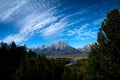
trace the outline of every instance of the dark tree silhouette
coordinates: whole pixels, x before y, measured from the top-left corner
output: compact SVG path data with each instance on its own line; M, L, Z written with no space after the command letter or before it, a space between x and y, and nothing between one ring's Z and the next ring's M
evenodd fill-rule
M91 51L89 55L88 62L88 73L87 78L90 80L119 80L120 78L120 43L119 45L120 37L120 11L117 9L112 10L110 13L108 13L106 18L102 23L100 30L98 33L97 43L96 43L92 46Z

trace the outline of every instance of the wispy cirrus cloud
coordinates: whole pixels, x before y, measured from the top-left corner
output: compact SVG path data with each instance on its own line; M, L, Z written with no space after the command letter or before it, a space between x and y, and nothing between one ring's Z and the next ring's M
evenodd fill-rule
M48 27L42 30L41 29L41 34L42 32L43 36L48 37L55 34L56 35L57 33L57 37L58 36L57 32L58 33L60 34L60 30L61 32L63 28L64 29L67 25L67 22L63 20L66 18L62 18L61 20L57 22L52 24Z
M85 19L83 18L79 19L74 21L74 22L69 21L69 19L74 17L74 16L82 14L86 12L87 11L82 11L69 15L65 16L65 15L58 21L57 22L53 22L53 24L52 24L46 28L42 29L41 32L44 37L49 37L53 36L57 34L57 36L61 35L64 30L64 29L77 23Z
M83 25L79 28L81 29L77 29L69 30L67 35L70 36L78 34L82 32L83 32L83 30L87 28L89 24L87 23Z
M35 35L39 30L40 32L40 29L44 27L49 24L50 24L55 21L59 18L61 17L61 15L59 16L54 16L55 11L56 13L56 8L60 6L60 5L53 7L43 11L44 12L35 13L37 12L32 12L31 14L27 14L27 16L23 16L26 18L21 19L15 22L17 22L17 25L21 26L19 28L19 32L15 34L11 34L3 39L3 41L8 42L14 41L18 43L25 41L31 38L31 36ZM22 3L17 6L14 5L14 8L6 9L6 11L12 10L12 11L3 16L3 14L1 14L3 20L4 18L4 20L11 17L11 15L14 15L14 12L18 9L24 4L26 3L24 2ZM34 8L30 8L34 11L36 9Z
M96 35L97 31L93 31L90 29L88 29L89 25L90 24L86 23L82 25L79 29L77 28L78 29L69 30L67 36L75 36L71 39L76 40L88 40L88 39L96 37Z
M53 7L40 13L33 13L28 15L23 19L19 21L17 21L18 25L21 26L18 33L14 34L12 34L8 36L4 39L3 40L3 41L8 42L10 42L14 40L14 41L19 43L23 41L25 41L29 39L35 34L39 33L41 36L45 37L49 37L53 36L57 34L57 35L58 36L62 34L62 30L63 32L64 30L67 26L72 25L77 22L70 23L68 20L70 18L76 15L82 14L84 12L78 12L72 15L65 16L60 14L61 15L54 15L58 12L56 11L57 7L61 6L62 5L58 5L58 6ZM60 33L58 34L56 33Z
M44 13L40 15L36 15L32 14L28 16L22 21L18 22L21 24L25 23L23 22L25 21L27 22L23 25L22 26L17 34L10 35L3 40L3 41L8 42L10 42L14 40L16 42L20 42L28 40L29 38L35 34L36 34L36 31L40 31L41 28L46 27L44 26L53 22L59 18L51 15L53 14L49 12L51 11L47 12L48 13L44 12Z
M11 7L5 10L4 9L2 14L0 11L0 16L1 20L4 20L9 18L13 16L11 15L14 15L16 11L23 10L23 12L26 11L26 14L21 16L23 17L21 18L16 21L17 25L19 25L19 29L18 33L14 34L10 34L10 35L3 39L4 41L9 42L13 41L20 42L29 40L32 36L38 34L43 37L47 37L58 36L62 34L65 30L64 29L68 28L66 27L72 28L70 27L78 23L80 23L82 24L80 24L76 26L80 26L79 27L66 31L67 34L63 34L69 36L75 36L72 38L76 40L81 39L81 40L85 39L88 39L92 37L95 37L96 33L97 32L87 28L91 25L90 24L89 22L87 23L85 22L83 23L80 22L84 20L88 21L89 15L88 18L84 17L83 18L83 14L85 16L97 6L95 5L94 5L79 9L77 12L73 12L70 14L65 14L65 12L68 9L72 8L72 6L65 7L63 10L58 11L59 7L63 6L63 4L55 5L56 3L54 2L50 3L44 1L46 0L35 0L33 5L33 3L32 0L31 1L27 0L21 0L21 2L17 1L14 3L13 3ZM99 24L99 22L103 19L97 19L99 20L94 20L94 22L92 24L93 26ZM8 13L3 13L6 11ZM20 8L22 7L23 9ZM21 13L20 16L22 13L21 11ZM4 7L3 5L2 7ZM1 10L1 6L0 8ZM28 9L28 13L27 11ZM62 14L63 12L64 14Z
M85 18L81 18L79 19L71 22L66 26L70 26L80 23L80 22L85 20Z
M13 15L14 15L17 10L23 6L26 2L25 0L21 0L21 2L20 3L16 1L13 3L6 3L4 2L2 3L6 5L1 6L0 9L1 9L0 14L0 20L3 21L7 19ZM12 5L9 5L10 4Z
M93 25L100 25L101 23L104 19L105 18L98 18L100 19L95 19L97 20L93 21Z

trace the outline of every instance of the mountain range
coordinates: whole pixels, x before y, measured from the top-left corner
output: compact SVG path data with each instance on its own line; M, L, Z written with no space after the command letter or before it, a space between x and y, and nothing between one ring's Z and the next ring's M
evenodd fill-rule
M75 54L79 54L88 53L90 50L90 46L92 45L89 44L81 48L77 48L71 47L68 43L60 41L56 42L58 43L52 44L49 46L43 45L37 48L32 48L32 50L38 54L52 55L62 55Z

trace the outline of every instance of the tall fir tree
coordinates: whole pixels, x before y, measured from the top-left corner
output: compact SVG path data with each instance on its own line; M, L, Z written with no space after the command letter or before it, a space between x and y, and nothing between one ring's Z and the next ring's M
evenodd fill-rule
M87 67L88 71L88 74L86 78L89 80L119 80L120 78L120 43L119 45L120 37L120 11L117 9L116 9L112 10L112 11L108 13L106 18L102 23L101 27L98 33L98 35L97 42L92 46L91 51L88 58L88 63Z

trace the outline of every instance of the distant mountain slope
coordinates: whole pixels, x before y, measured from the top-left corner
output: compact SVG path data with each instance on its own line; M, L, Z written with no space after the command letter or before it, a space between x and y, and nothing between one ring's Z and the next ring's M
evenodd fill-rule
M72 47L68 44L64 42L60 41L56 42L58 43L52 44L49 46L43 45L40 47L32 49L33 51L39 54L52 55L60 55L73 54L80 54L85 52L89 52L89 47L85 47L76 49Z
M92 44L88 44L82 47L83 48L78 48L78 50L82 53L86 53L90 52L90 49Z

